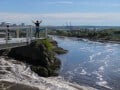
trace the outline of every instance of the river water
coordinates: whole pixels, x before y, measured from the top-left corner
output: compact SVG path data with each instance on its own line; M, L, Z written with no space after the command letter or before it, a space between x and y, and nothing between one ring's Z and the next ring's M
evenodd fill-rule
M65 79L71 82L74 82L81 85L86 85L91 86L98 89L99 90L120 90L120 44L104 43L90 41L86 39L72 38L65 37L61 37L53 36L53 39L57 41L59 46L69 51L68 53L63 55L59 55L58 58L60 58L62 62L62 66L60 72L60 76L64 77Z

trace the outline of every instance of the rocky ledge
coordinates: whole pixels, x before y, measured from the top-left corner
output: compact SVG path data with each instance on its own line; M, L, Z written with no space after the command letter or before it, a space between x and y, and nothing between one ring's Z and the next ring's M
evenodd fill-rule
M21 47L19 47L11 49L9 53L8 52L8 57L14 58L14 59L22 61L30 65L31 69L32 70L38 74L39 75L45 77L53 76L57 76L58 74L59 68L60 70L61 63L59 59L55 57L56 53L58 54L62 54L67 52L67 51L63 49L58 47L57 42L56 42L52 40L45 39L43 40L37 40L33 42L29 45Z
M0 81L0 90L41 90L39 88L27 85L17 83L13 82L5 81Z
M63 48L59 47L58 46L57 42L52 40L51 43L54 47L53 50L55 53L60 54L65 54L69 51L64 49Z

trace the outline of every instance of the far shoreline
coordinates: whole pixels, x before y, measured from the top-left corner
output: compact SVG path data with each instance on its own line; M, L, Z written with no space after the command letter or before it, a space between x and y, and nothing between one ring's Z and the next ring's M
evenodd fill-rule
M96 42L105 43L118 44L120 44L120 41L114 40L107 40L97 39L93 39L82 37L84 38L75 36L69 36L57 35L52 35L55 36L64 37L73 38L82 39L80 40L84 39L88 39L87 40Z

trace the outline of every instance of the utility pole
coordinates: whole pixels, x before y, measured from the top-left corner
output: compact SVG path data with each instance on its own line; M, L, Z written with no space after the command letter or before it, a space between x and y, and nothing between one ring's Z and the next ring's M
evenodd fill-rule
M47 38L48 37L47 26L45 29L45 38Z
M26 31L26 40L29 45L29 28L27 28Z
M19 28L18 26L18 29L16 31L16 37L19 38L20 37L19 32L20 34Z
M33 32L33 28L34 27L30 26L30 40L32 40Z
M10 33L9 35L10 32L9 25L7 25L6 34L6 45L8 42L9 39L10 41Z

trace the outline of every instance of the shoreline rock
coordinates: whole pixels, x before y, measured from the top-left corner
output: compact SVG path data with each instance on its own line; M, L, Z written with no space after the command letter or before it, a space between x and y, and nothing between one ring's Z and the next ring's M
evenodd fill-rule
M31 86L18 83L6 81L0 81L0 90L41 90L39 88Z
M67 50L62 49L64 48L59 47L55 48L54 50L58 55L63 54L65 54L69 51Z
M61 54L65 54L68 53L68 50L62 49L64 48L59 47L56 41L51 41L52 45L54 46L53 51L59 55Z

